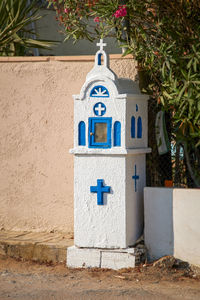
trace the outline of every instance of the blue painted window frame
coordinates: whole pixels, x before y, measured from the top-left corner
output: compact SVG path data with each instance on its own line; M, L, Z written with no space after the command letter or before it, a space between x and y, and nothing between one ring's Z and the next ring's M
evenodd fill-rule
M85 146L86 144L86 138L85 129L85 125L84 121L80 121L78 125L78 145L81 146Z
M89 148L107 148L105 149L111 148L111 136L112 122L112 118L106 118L100 117L102 118L89 118L89 127L88 134ZM95 124L97 123L106 123L107 125L107 142L105 143L99 143L95 142Z
M117 120L114 124L114 146L121 146L121 123L118 121Z

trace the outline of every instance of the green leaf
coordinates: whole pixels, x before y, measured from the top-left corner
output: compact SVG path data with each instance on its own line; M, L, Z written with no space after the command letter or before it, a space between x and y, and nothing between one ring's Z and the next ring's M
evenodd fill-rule
M132 49L126 49L122 55L122 57L124 57L129 54L132 54Z
M163 95L169 99L172 99L172 96L165 91L163 91Z
M31 34L34 34L33 30L29 30L28 27L31 23L37 21L42 17L38 15L38 9L36 6L37 1L27 2L26 0L1 0L0 3L0 55L19 55L20 49L33 47L40 48L48 48L52 45L57 43L54 41L44 41L39 40L37 41L37 37L34 41L31 37Z
M188 86L188 85L187 81L182 88L178 95L177 99L179 102L183 94Z
M191 59L190 60L187 65L187 69L189 69L191 66L193 62L193 58Z

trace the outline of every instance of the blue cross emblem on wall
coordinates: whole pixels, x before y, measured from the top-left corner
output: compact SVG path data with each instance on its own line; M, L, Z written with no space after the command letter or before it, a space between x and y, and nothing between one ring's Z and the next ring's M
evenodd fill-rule
M103 200L103 194L106 193L110 193L110 188L112 187L108 186L103 186L103 179L97 179L97 186L91 186L90 188L90 192L93 193L97 193L97 205L104 205Z
M131 178L135 180L135 192L137 192L137 180L139 180L139 175L137 175L137 171L136 166L135 164L135 175L131 176L133 177Z
M93 108L93 110L95 114L95 115L99 116L103 116L104 115L106 111L106 107L105 104L101 103L103 102L99 102L95 104Z

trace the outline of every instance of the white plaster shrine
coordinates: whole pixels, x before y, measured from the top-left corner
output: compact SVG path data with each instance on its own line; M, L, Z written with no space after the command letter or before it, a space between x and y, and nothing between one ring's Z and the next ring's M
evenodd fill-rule
M75 155L74 166L74 237L75 246L68 248L67 255L67 266L72 267L100 267L116 269L127 267L134 267L139 255L138 250L132 247L143 232L143 189L145 185L145 155L152 150L147 147L147 102L148 96L141 94L136 83L131 80L118 78L109 68L108 57L103 48L106 44L102 40L96 45L101 47L96 54L94 68L89 72L79 95L74 95L74 148L70 152Z

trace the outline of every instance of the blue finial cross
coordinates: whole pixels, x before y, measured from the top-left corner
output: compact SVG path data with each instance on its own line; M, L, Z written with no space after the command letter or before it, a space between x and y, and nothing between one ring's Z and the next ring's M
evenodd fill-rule
M139 175L135 175L137 174L136 165L135 166L135 174L133 177L132 175L132 179L136 180L135 181L135 192L137 192L137 180L139 180Z
M97 186L91 186L90 188L90 192L93 193L97 193L97 205L104 205L103 200L103 194L106 193L110 193L110 188L112 187L108 186L103 186L103 179L97 179Z

